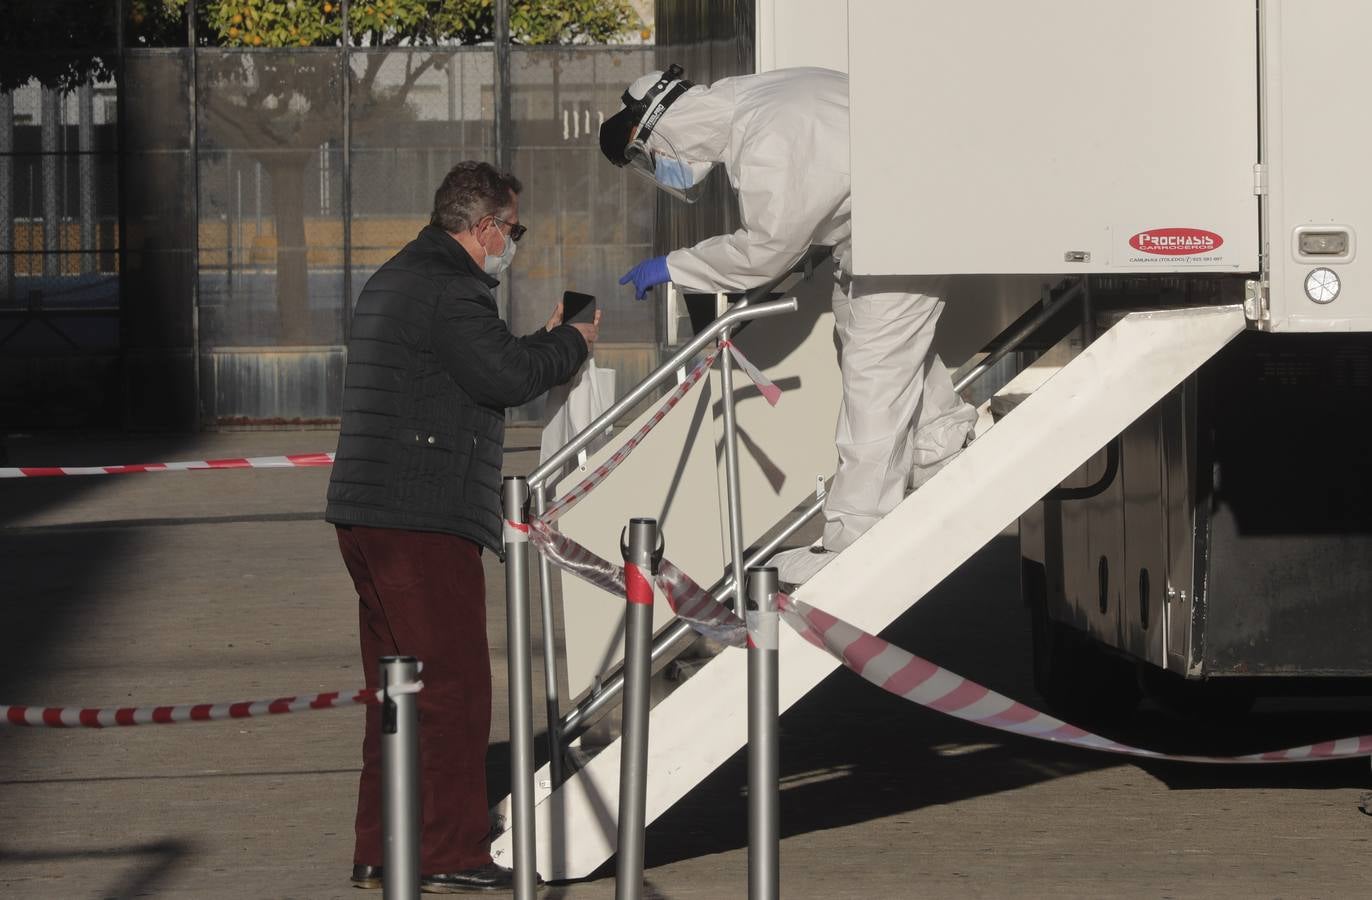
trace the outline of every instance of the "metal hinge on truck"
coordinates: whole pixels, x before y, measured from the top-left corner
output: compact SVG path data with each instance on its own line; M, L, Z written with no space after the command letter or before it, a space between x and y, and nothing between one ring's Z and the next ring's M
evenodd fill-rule
M1250 279L1245 282L1245 291L1243 307L1245 315L1248 321L1261 325L1270 321L1269 282L1264 279Z

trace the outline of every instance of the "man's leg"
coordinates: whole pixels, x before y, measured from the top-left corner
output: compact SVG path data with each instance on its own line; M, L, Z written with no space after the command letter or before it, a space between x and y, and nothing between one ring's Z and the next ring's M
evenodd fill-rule
M901 280L897 286L887 279L854 279L846 294L836 290L834 301L835 319L841 345L842 399L836 435L839 465L824 507L825 520L823 544L828 551L842 551L902 501L916 449L910 437L925 397L925 382L934 332L943 305L935 294L881 289L890 286L920 287L922 282Z
M911 486L917 488L927 481L965 447L977 420L977 410L954 391L951 377L938 355L931 355L925 372L923 397L914 426Z
M421 871L427 875L472 869L490 862L485 763L491 719L491 679L486 630L485 584L479 549L473 542L450 535L389 529L354 528L395 652L422 660L425 688L417 696L420 721L421 797L423 808Z
M359 597L359 632L362 667L366 688L374 690L380 687L378 665L380 657L397 653L354 528L338 527L337 534L340 550ZM383 855L381 821L380 706L365 707L365 727L362 751L363 760L356 808L354 865L382 866Z

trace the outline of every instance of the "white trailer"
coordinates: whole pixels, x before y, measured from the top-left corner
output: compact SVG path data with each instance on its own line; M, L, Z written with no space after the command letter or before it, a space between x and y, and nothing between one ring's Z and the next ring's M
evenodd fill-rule
M757 68L820 64L850 71L855 274L953 276L938 349L968 372L1009 334L1026 335L1038 358L985 403L986 426L967 450L802 588L797 596L877 633L996 535L1019 518L1027 598L1034 610L1040 687L1061 705L1129 701L1139 670L1164 694L1235 677L1372 675L1372 446L1359 420L1372 395L1372 268L1357 257L1358 229L1372 226L1372 191L1363 162L1372 127L1364 95L1372 86L1372 6L1357 0L1043 0L1019 4L992 0L756 0ZM833 471L832 426L838 387L825 284L801 282L801 315L750 328L738 341L788 392L777 411L744 399L737 416L753 447L743 455L744 541L756 542ZM564 530L611 559L621 524L632 514L663 519L669 556L704 581L723 570L729 557L716 381L676 412L619 473L562 520ZM650 822L744 744L744 654L725 650L659 703L652 715L647 786ZM558 786L539 772L537 849L544 878L584 877L613 853L620 749L613 741ZM596 697L618 663L620 611L570 579L562 585L570 692ZM781 644L781 706L786 709L832 671L834 661L786 633ZM509 833L493 849L508 860Z

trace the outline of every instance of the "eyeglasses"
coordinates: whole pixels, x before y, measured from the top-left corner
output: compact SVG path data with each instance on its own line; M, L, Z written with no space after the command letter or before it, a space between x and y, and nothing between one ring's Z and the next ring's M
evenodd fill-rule
M518 243L528 230L526 226L518 223L512 223L491 215L492 220L500 224L510 226L509 236L513 242Z

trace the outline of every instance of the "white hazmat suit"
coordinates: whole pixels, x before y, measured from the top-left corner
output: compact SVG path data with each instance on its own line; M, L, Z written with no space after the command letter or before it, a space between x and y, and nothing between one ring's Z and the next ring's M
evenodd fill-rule
M848 80L846 74L818 68L799 68L725 79L686 91L663 114L647 144L651 148L660 135L686 162L721 162L738 196L742 225L735 233L716 236L666 256L671 280L690 292L742 291L765 283L796 264L814 243L832 246L838 263L832 301L841 348L842 398L836 434L838 469L824 506L823 548L841 552L902 500L909 479L917 486L963 447L977 418L974 410L953 391L950 376L930 348L942 305L939 278L853 278L850 263L851 219ZM794 552L778 560L782 581L802 583L830 554Z

